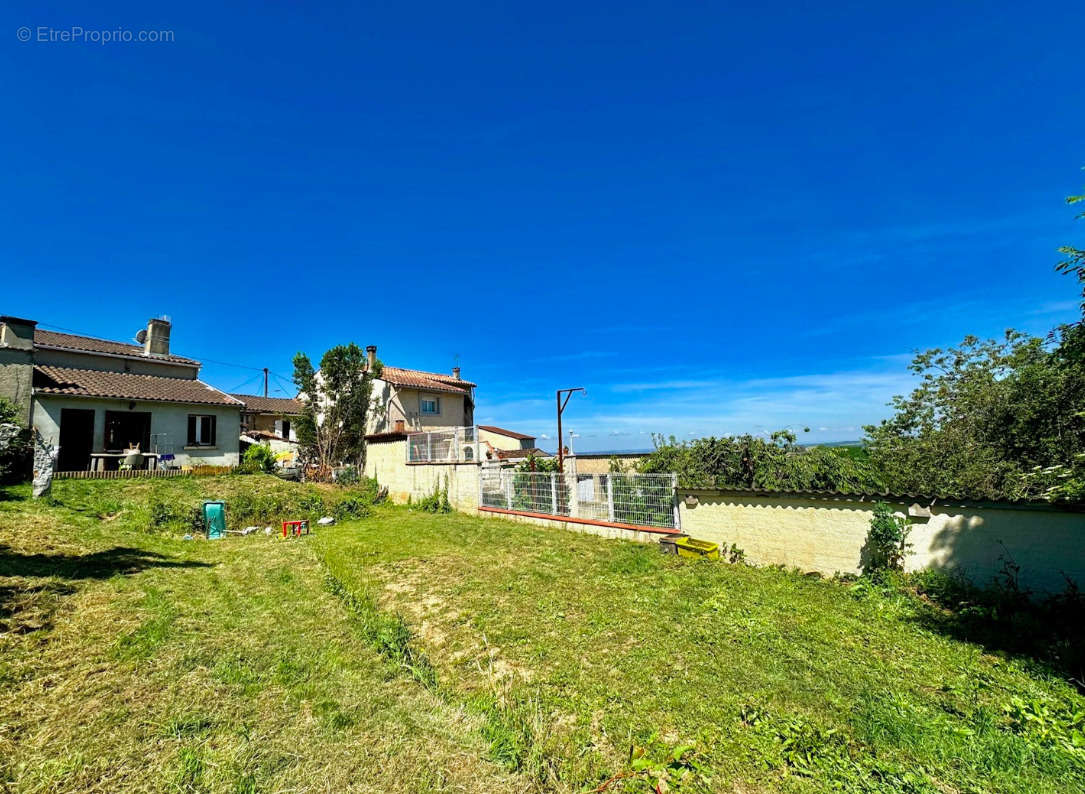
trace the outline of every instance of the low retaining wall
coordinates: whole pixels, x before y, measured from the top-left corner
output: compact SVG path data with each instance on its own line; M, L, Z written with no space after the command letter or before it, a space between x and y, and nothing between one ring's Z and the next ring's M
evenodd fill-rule
M929 506L930 517L913 517L906 568L909 572L928 568L962 573L979 586L989 585L1003 569L1005 558L1020 566L1019 584L1040 594L1064 591L1068 578L1085 587L1085 514L1047 506L949 502ZM858 573L875 499L803 495L768 495L735 491L678 489L682 531L694 537L741 547L751 563L763 565L779 564L830 575L837 573ZM907 516L910 503L897 499L884 499L901 514ZM696 505L687 504L686 497L695 497Z
M390 501L399 504L419 500L434 493L438 488L447 488L449 501L456 509L472 512L478 507L479 480L478 473L480 465L476 463L406 463L406 440L371 442L367 443L365 475L376 479L381 486L388 488Z
M584 519L560 518L539 514L486 507L480 507L475 511L479 516L503 518L547 528L553 528L585 533L611 539L630 540L645 543L657 543L663 537L677 533L672 530L650 528Z

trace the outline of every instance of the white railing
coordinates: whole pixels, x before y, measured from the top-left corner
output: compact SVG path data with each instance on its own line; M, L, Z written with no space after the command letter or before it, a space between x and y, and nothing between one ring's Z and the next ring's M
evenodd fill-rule
M439 431L411 433L407 436L406 463L451 462L478 462L480 453L477 428L473 426L468 426Z
M677 474L590 474L530 472L484 467L480 471L479 506L495 509L609 523L680 530L680 523L676 497Z

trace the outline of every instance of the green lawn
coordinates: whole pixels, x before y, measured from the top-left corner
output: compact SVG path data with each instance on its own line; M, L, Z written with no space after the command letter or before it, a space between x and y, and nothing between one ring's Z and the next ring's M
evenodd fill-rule
M372 515L292 541L236 536L221 542L182 541L170 521L153 532L151 502L191 507L202 495L243 499L258 492L287 510L311 491L261 476L141 482L58 482L53 505L29 502L23 489L8 490L0 505L0 776L13 791L651 791L655 785L693 791L1065 792L1085 789L1085 753L1066 740L1085 700L1058 676L1026 658L1004 658L940 632L928 606L913 598L766 569L679 561L646 547L496 520L377 507Z

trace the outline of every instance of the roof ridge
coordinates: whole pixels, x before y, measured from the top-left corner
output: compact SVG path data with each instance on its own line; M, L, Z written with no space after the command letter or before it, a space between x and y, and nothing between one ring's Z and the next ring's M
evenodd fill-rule
M403 372L412 373L436 380L440 382L464 387L477 386L477 384L462 378L457 378L450 374L446 374L388 364L383 366L383 369L388 369L397 370Z

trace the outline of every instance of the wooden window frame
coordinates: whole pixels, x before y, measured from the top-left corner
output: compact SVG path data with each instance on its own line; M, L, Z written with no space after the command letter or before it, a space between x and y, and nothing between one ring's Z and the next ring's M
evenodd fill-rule
M217 417L213 414L188 414L188 420L187 447L194 448L215 448L217 441ZM203 420L209 420L207 424L209 428L208 432L210 439L203 438L205 426Z

